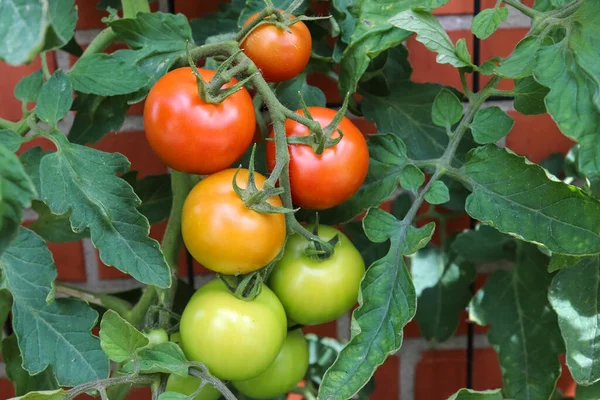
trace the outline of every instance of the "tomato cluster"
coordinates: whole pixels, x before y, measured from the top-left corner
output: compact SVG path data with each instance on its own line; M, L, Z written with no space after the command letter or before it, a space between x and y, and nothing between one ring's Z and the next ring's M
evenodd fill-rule
M301 330L288 331L288 327L296 324L313 325L333 321L349 310L356 303L360 284L365 268L361 255L344 234L329 226L310 227L320 238L333 244L334 252L318 256L308 251L316 245L298 233L287 237L285 217L280 213L265 213L248 203L244 193L259 194L267 179L261 174L229 168L248 148L254 136L256 118L252 97L244 87L217 104L208 101L199 89L196 75L190 66L171 71L157 81L147 97L144 113L145 129L150 146L170 168L187 173L206 176L188 194L182 209L182 235L187 248L194 258L208 269L224 275L248 274L269 265L283 251L268 280L252 300L237 298L222 280L214 279L197 290L185 308L180 323L180 331L170 339L179 343L188 359L204 363L215 376L231 383L240 392L255 399L272 398L291 390L305 376L308 366L308 347ZM319 150L308 144L288 144L291 199L296 206L317 210L333 207L345 201L359 189L367 173L369 158L366 142L360 131L344 116L334 128L330 126L336 115L336 111L320 107L309 107L310 117L331 133L330 139L339 141ZM265 81L276 82L291 79L303 71L311 55L311 36L304 22L292 19L287 31L278 25L262 22L242 40L241 48L260 70ZM170 376L166 389L189 395L198 389L200 381L193 377ZM304 137L312 134L305 125L288 119L285 124L287 137ZM196 396L196 400L218 398L218 390L206 385ZM272 171L277 163L275 147L272 141L267 144L267 164ZM269 207L282 208L280 196L267 194L260 200ZM164 331L153 331L147 334L151 343L167 341ZM200 68L200 76L206 83L214 78L215 72ZM233 79L224 85L224 90L238 82Z

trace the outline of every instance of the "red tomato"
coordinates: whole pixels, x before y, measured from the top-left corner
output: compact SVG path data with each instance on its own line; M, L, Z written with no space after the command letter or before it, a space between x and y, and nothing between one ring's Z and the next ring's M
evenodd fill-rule
M312 49L312 40L309 30L301 20L289 26L290 32L270 24L263 24L254 29L241 44L243 51L255 64L260 70L265 80L272 82L278 82L291 79L301 73L309 61ZM247 20L245 25L255 19L258 14L257 12Z
M294 204L303 208L319 210L329 208L340 204L351 197L361 186L367 174L369 162L369 154L366 140L358 128L348 118L343 117L338 126L343 134L342 140L336 145L326 149L318 156L309 145L295 144L288 145L290 157L290 184ZM334 119L336 111L321 107L308 107L312 117L324 127ZM311 133L307 127L295 121L288 119L285 124L287 136L306 136ZM267 144L267 159L268 167L272 170L275 166L275 144L270 140ZM297 110L298 114L304 115L303 110ZM332 137L338 137L339 133L335 132Z
M145 132L150 145L154 151L169 167L182 172L204 175L213 173L227 168L243 154L252 141L255 130L255 113L252 99L245 88L226 98L221 104L206 103L199 96L195 76L190 66L171 71L158 80L150 91L145 103L144 114ZM201 75L207 83L214 75L214 71L199 69ZM238 80L232 79L224 88L235 84Z

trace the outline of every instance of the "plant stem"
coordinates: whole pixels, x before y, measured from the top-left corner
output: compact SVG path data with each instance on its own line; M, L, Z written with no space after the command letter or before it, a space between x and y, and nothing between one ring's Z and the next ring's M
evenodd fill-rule
M219 390L226 400L237 400L234 394L229 390L225 384L218 379L209 374L205 368L199 368L203 370L202 371L192 366L189 370L189 374L196 377L209 384L213 386L218 390Z
M137 327L141 326L144 322L146 314L151 306L156 302L157 294L157 287L150 285L145 288L143 293L139 300L133 307L130 311L127 320L133 325Z
M125 318L127 318L128 314L132 307L130 303L115 296L103 294L98 294L67 286L60 283L55 283L55 288L56 292L68 295L68 296L78 298L92 304L96 304L105 308L114 310L120 315Z
M82 58L89 55L103 52L107 47L118 39L118 37L111 27L107 27L98 34L91 42L87 47L83 53L80 58Z
M523 4L518 0L503 0L503 2L509 5L518 10L525 15L533 19L534 19L542 15L543 14L538 11L533 9Z
M9 129L7 130L15 131L15 129L17 125L17 123L6 120L2 118L0 118L0 129Z
M152 375L128 375L124 376L114 377L87 383L77 386L67 391L64 395L64 400L72 400L82 394L93 390L97 390L101 392L107 388L107 387L124 384L150 385L156 378Z
M41 52L40 55L41 62L43 74L45 79L46 80L50 79L51 76L48 65L46 52Z

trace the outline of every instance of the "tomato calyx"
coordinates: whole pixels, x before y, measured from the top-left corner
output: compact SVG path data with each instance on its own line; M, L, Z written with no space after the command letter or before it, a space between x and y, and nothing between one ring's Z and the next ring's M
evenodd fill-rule
M248 171L249 170L247 187L243 190L237 183L237 177L241 167L240 165L233 177L232 183L234 191L242 200L246 207L260 213L292 213L296 210L283 207L275 206L266 201L272 197L278 196L284 193L284 189L279 187L274 187L267 182L261 191L257 188L254 177L254 161L256 146L254 144L252 151Z
M335 236L326 242L330 247L330 248L325 247L324 243L316 241L311 240L306 248L305 247L304 254L307 256L315 260L319 261L323 261L328 259L332 256L336 246L340 240L340 236L336 234ZM316 236L318 236L318 215L317 219L313 228L312 233Z
M253 272L249 274L236 276L228 275L219 275L219 277L225 284L228 290L236 297L241 300L250 301L254 300L260 293L262 289L263 279L262 274L258 272Z

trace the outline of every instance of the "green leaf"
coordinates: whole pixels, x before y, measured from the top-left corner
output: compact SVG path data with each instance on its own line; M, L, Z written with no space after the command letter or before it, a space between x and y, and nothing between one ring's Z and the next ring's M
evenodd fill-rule
M326 96L320 88L307 84L307 73L305 72L288 81L280 83L275 90L275 93L280 102L285 106L293 110L300 109L302 106L300 100L299 91L307 106L316 106L325 107L326 103Z
M600 383L597 383L589 386L585 386L577 385L576 391L575 400L596 400L600 398Z
M37 99L41 89L44 82L42 70L39 70L20 79L15 87L14 92L15 97L23 102L35 102Z
M425 194L424 198L428 203L433 204L442 204L447 202L450 200L450 196L448 188L442 181L434 181L431 185Z
M487 390L481 391L477 391L469 389L460 389L460 390L448 398L447 400L503 400L502 389Z
M12 298L10 294L7 290L0 290L0 326L4 326L5 322L7 321L11 306L12 302Z
M375 261L385 256L388 252L389 244L384 242L378 243L370 241L364 232L361 221L352 221L343 225L343 231L353 244L359 251L364 261L365 265L370 265Z
M476 263L483 263L492 262L500 260L507 260L512 261L515 257L515 240L513 237L506 235L487 225L478 224L475 230L466 231L458 235L452 244L452 249L465 260Z
M135 92L145 86L148 81L148 77L138 66L127 62L114 54L103 54L93 54L79 59L73 66L69 72L69 76L75 90L84 93L89 93L106 96L120 95Z
M246 0L245 3L246 3L245 7L241 13L238 20L238 25L242 26L250 16L256 13L261 11L265 8L265 4L264 0ZM283 10L287 9L293 0L272 0L274 7L278 9ZM298 9L294 10L294 15L300 15L304 13L307 9L309 4L309 0L304 0Z
M73 123L68 135L69 139L72 143L83 144L89 144L98 142L106 133L118 131L124 123L126 113L129 107L127 103L127 96L115 96L107 97L80 93L74 102L75 116Z
M236 32L239 28L238 23L238 19L241 12L245 5L244 0L234 0L230 3L219 3L219 11L204 14L201 19L191 19L191 28L194 42L198 44L204 44L209 37L228 32Z
M48 19L49 25L46 33L44 49L45 51L60 48L67 44L74 36L77 19L77 9L74 5L74 0L53 0L48 2Z
M139 367L140 372L145 373L162 373L175 374L181 376L188 376L188 372L189 366L183 352L177 343L169 342L165 342L149 348L144 348L138 351ZM124 368L125 371L131 371L135 368L133 363L128 363Z
M102 351L98 338L94 337L90 331L95 324L98 314L83 301L69 298L53 299L54 295L53 282L58 274L50 252L41 238L28 229L20 227L17 238L0 258L0 266L3 270L0 285L10 291L13 297L13 327L17 336L23 359L23 367L32 375L38 374L51 365L60 386L75 386L83 383L108 377L109 369L108 359Z
M476 113L471 126L472 135L476 143L483 144L494 143L508 134L514 125L514 120L498 107L495 106L479 109Z
M517 45L515 49L508 58L502 61L500 65L495 69L495 73L503 77L515 79L531 76L536 63L535 55L541 45L541 39L536 36L528 36L521 40Z
M36 114L42 122L44 122L55 128L59 120L63 118L69 110L73 101L72 98L72 85L67 75L62 70L57 69L48 81L41 88L35 109Z
M472 64L472 60L466 43L466 39L464 38L460 38L456 43L455 48L456 46L456 54L458 58L468 64Z
M450 128L462 118L463 114L463 107L460 101L454 93L445 88L443 88L435 98L432 107L432 120L435 125L442 127L446 127Z
M320 221L330 224L349 221L366 209L378 205L390 196L398 186L401 171L409 161L406 155L406 147L402 141L394 135L381 133L376 135L371 135L368 140L370 159L368 174L361 188L348 200L340 205L319 213Z
M40 201L33 200L32 205L32 209L38 214L38 218L28 227L45 240L51 242L59 243L79 241L90 236L89 229L85 229L79 232L73 232L70 221L71 214L70 212L60 215L53 214L46 204Z
M508 17L508 9L504 7L497 7L483 10L473 18L472 25L472 31L474 35L480 39L485 39L492 35L498 28Z
M411 164L407 164L400 172L399 178L401 186L406 189L415 192L423 185L425 178L424 173L418 168Z
M402 223L380 209L371 209L363 221L365 232L370 239L390 237L390 248L386 256L372 264L367 271L361 283L361 290L359 296L359 307L354 310L352 317L351 340L342 350L334 363L327 371L319 388L319 398L324 400L350 398L362 388L371 378L376 368L384 362L387 356L395 352L401 347L403 335L402 329L414 317L416 310L416 293L403 257L415 249L414 244L425 245L431 236L433 229L417 229ZM408 245L404 242L409 242L414 245Z
M148 48L158 52L185 51L186 45L186 40L192 41L192 32L187 19L183 14L176 14L176 15L157 12L155 13L141 13L135 18L118 19L111 22L110 25L118 36L125 41L127 45L134 49Z
M548 267L548 272L554 272L562 269L571 267L578 264L584 257L572 256L565 255L556 253L553 253L551 257L550 263Z
M29 206L37 194L34 186L19 160L15 154L7 149L4 145L0 144L0 248L0 256L17 234L17 229L22 220L22 209Z
M109 310L104 313L101 323L99 336L100 338L100 344L103 350L110 359L117 362L121 362L130 360L136 357L136 351L141 348L148 345L149 341L148 338L113 310Z
M515 80L515 87L513 91L514 95L514 106L516 110L525 115L534 115L546 113L546 107L544 102L545 98L549 91L549 89L541 85L532 77L528 77L521 79Z
M12 335L2 341L2 353L6 366L6 374L13 383L15 387L15 395L20 396L32 391L40 391L57 389L58 385L50 367L46 368L44 371L32 376L22 367L22 359L18 345L17 336Z
M16 65L29 63L43 47L46 28L48 24L47 19L48 5L46 0L0 0L0 37L3 39L0 42L0 58L12 65Z
M416 40L424 44L430 50L437 53L436 61L440 64L450 64L456 68L467 67L473 67L472 64L458 57L456 49L451 40L435 16L433 16L430 12L418 10L406 10L394 16L388 21L393 25L401 29L417 33Z
M156 241L148 237L149 229L148 220L140 214L136 208L140 201L125 180L119 178L114 174L126 172L130 165L125 157L118 153L106 153L80 145L69 143L64 135L54 131L51 137L58 148L58 152L47 155L42 159L40 170L41 174L42 199L55 214L64 214L71 210L71 224L74 231L81 231L90 228L92 242L99 250L100 258L104 264L115 267L122 271L131 275L138 281L163 287L169 287L171 283L170 271Z
M571 255L587 255L600 253L600 203L577 188L551 179L539 165L528 163L526 159L492 145L488 145L473 150L465 167L466 176L473 189L473 193L467 198L466 211L474 218L494 227L500 231L528 241L542 244L554 252Z
M19 135L12 131L4 129L0 129L0 146L4 146L9 152L16 152L21 146L23 142L23 138Z
M577 264L569 268L560 270L554 278L548 296L552 305L558 316L558 320L563 338L566 346L566 361L574 380L580 385L590 385L600 380L600 360L597 355L600 348L600 317L597 310L600 305L600 256L582 258Z
M546 270L548 261L546 256L539 252L535 245L520 242L515 269L511 271L497 271L489 277L483 288L479 290L471 302L469 309L471 319L480 325L489 325L488 339L498 354L502 371L504 386L503 391L508 398L523 399L548 399L552 394L561 371L558 355L564 351L558 327L556 314L552 311L548 298L548 290L552 277Z
M46 391L30 392L23 396L13 398L12 400L62 400L66 398L66 394L67 392L63 389L58 389L56 390Z
M450 338L457 329L460 319L460 315L467 305L472 296L469 286L475 277L475 269L471 263L458 263L438 248L433 246L429 246L417 252L412 258L411 265L412 277L418 300L418 304L416 316L423 337L429 341L438 343L443 342Z

